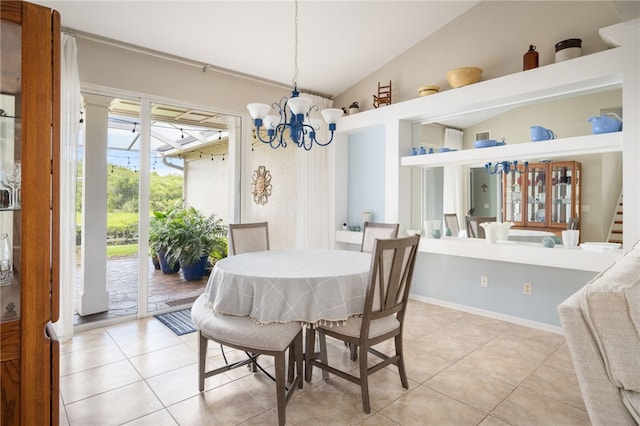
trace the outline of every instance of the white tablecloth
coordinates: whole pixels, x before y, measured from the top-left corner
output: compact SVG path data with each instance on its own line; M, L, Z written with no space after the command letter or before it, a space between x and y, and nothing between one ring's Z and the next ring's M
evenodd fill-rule
M217 262L209 278L205 293L208 300L207 307L219 313L248 316L261 323L298 321L311 324L321 321L341 321L362 313L371 259L370 254L352 251L336 250L271 250L231 256Z

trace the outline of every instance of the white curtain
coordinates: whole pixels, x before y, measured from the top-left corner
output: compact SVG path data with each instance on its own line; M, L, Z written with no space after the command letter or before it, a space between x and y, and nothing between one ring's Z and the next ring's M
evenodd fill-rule
M297 148L297 175L296 248L330 248L331 234L334 230L330 229L330 218L332 214L330 210L333 204L330 199L330 161L333 149L333 142L327 146L314 145L309 152L301 148ZM330 136L327 124L323 121L319 111L314 111L311 118L321 119L322 123L316 134L316 138L322 142L326 142ZM313 104L317 106L319 110L332 107L333 101L325 98L304 94L313 98Z
M466 173L467 167L458 165L450 165L444 167L443 186L443 213L456 213L460 229L465 229L466 202L468 198L469 184L469 178ZM447 128L444 135L444 146L451 149L463 150L463 132L455 129Z
M77 154L80 121L81 102L80 85L77 61L76 37L63 33L61 41L61 85L60 162L60 240L59 244L60 256L60 300L59 319L55 324L56 332L61 342L73 337L74 294L76 285L76 218L75 213L76 191Z

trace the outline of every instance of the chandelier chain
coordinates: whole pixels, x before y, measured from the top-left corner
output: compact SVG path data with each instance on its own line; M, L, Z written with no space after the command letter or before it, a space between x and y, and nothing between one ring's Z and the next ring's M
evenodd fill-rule
M294 87L297 85L298 65L298 0L295 1L294 24L294 63L292 83Z

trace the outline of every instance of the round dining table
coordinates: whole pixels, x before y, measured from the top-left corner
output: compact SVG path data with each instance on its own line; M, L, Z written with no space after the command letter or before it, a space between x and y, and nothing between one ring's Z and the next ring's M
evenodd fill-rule
M322 249L297 249L293 250L274 250L246 253L225 258L215 264L205 289L206 307L217 313L252 317L258 323L266 324L276 322L282 323L296 321L308 325L313 325L319 322L339 322L362 313L371 262L371 254L357 251Z

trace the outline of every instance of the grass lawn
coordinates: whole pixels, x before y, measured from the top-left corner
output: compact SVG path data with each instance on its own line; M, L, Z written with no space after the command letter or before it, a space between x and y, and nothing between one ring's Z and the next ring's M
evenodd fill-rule
M129 245L115 245L107 246L107 257L115 257L128 256L137 255L138 249L138 244L131 244Z

